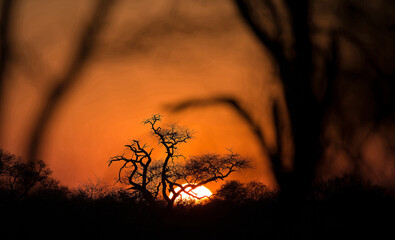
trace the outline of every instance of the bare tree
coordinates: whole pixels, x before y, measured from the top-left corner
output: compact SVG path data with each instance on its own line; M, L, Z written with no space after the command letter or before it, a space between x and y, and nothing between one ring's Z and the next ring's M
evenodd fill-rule
M158 122L162 119L160 115L155 115L143 122L149 125L154 136L159 140L159 144L165 149L165 156L164 160L157 160L152 157L153 148L148 149L147 145L143 145L138 141L134 139L130 145L125 145L131 154L131 157L124 156L125 154L112 157L109 162L109 166L114 162L123 162L118 173L118 181L131 185L130 189L138 192L148 202L152 205L156 205L156 200L158 196L162 196L170 209L173 206L178 196L183 192L195 198L197 197L191 192L198 187L213 181L222 180L229 176L232 172L249 167L249 161L232 152L227 155L221 156L217 154L209 154L192 157L187 159L178 152L178 148L181 143L185 143L192 137L192 133L189 129L173 124L163 127L157 126ZM183 163L180 159L184 159Z
M78 195L84 195L90 199L97 199L102 198L110 193L112 189L111 189L109 185L103 182L101 178L98 178L94 180L90 179L88 181L83 183L79 185L76 191Z

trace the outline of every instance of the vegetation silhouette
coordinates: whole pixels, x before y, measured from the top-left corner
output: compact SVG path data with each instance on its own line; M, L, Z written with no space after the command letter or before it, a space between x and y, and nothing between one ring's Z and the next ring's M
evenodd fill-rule
M216 197L225 201L231 201L237 203L243 203L247 201L254 202L273 198L277 194L274 190L270 190L267 186L259 182L253 181L246 184L240 182L236 180L231 180L221 185L221 187L217 190Z
M393 219L395 212L394 193L369 183L354 175L347 175L314 184L304 201L298 205L297 214L290 215L293 226L284 225L285 222L273 221L278 217L279 211L283 206L279 192L271 190L261 183L254 182L244 183L232 180L224 183L206 204L190 205L186 204L175 205L171 211L165 207L153 207L123 188L107 185L100 179L90 180L82 184L76 189L70 189L59 184L51 175L50 169L44 166L45 174L32 186L30 175L19 174L18 189L27 194L21 195L9 190L8 181L16 174L10 174L10 167L22 165L29 166L14 155L2 151L1 158L0 187L1 239L23 238L47 235L49 230L53 233L67 237L102 238L130 237L143 238L182 239L186 238L197 239L205 238L214 239L238 239L243 238L260 239L283 239L285 231L293 234L286 239L340 239L366 237L381 239L392 235Z
M225 179L232 173L250 167L249 161L239 155L232 152L226 155L210 154L205 154L188 158L179 153L178 149L180 144L185 143L192 138L192 131L174 124L170 124L167 126L157 126L162 119L161 115L154 115L146 120L142 123L149 125L151 131L165 152L165 156L163 160L157 160L152 157L154 148L149 149L146 144L143 145L138 141L134 139L130 145L125 145L131 156L120 155L110 158L109 165L115 162L123 163L119 169L118 181L131 186L129 189L141 195L150 205L154 206L158 204L156 200L160 196L166 201L168 208L172 208L176 200L181 193L185 193L195 198L199 198L193 194L193 190L208 183Z
M43 137L61 102L76 83L80 74L89 61L96 46L97 37L103 27L113 1L103 0L98 2L89 22L81 35L70 63L59 77L39 112L28 142L28 163L9 153L0 151L0 217L3 221L0 234L5 238L24 238L48 234L48 229L65 235L98 238L122 236L152 238L202 238L243 239L247 238L306 239L370 238L378 239L393 235L394 193L367 182L361 176L367 168L363 153L367 140L376 133L384 140L386 150L394 155L394 148L390 129L394 121L394 41L392 12L395 7L393 1L386 0L363 2L351 0L343 1L309 1L234 0L241 17L273 61L285 95L274 98L271 106L277 144L275 149L270 149L263 136L263 130L238 98L217 96L207 99L191 99L172 107L175 111L202 105L221 104L229 106L245 121L260 142L263 151L270 159L280 192L273 192L258 183L227 182L219 190L214 198L206 205L175 206L172 211L152 207L145 202L153 202L161 192L169 207L175 202L168 194L181 185L176 180L203 184L212 178L221 179L229 168L201 177L197 173L206 173L202 166L208 165L208 169L215 169L223 159L238 160L236 156L203 155L186 160L189 165L169 165L175 154L176 146L189 139L190 135L182 129L170 127L168 131L160 132L154 119L147 121L159 138L163 137L162 144L167 150L167 163L148 163L150 152L136 140L126 147L135 154L136 160L117 155L112 160L131 164L144 172L126 173L128 183L144 197L144 201L137 195L121 189L106 189L99 181L82 184L78 190L69 190L51 176L51 171L43 161L37 160ZM0 127L2 127L3 90L9 63L12 58L10 30L16 1L4 0L1 7L0 36ZM353 167L351 175L326 180L317 180L322 161L333 161L332 152L344 154ZM336 16L330 24L319 24L319 16ZM190 175L178 174L185 171Z
M31 191L42 191L44 192L48 190L61 190L59 182L50 176L52 172L45 163L43 160L33 163L25 163L21 158L0 149L0 186L2 194L5 194L11 196L16 199L21 199L26 198Z
M274 175L280 190L277 211L273 219L277 226L282 225L283 229L279 231L280 238L291 239L314 233L298 225L295 221L306 204L306 199L312 192L316 183L328 169L327 164L333 161L341 155L351 167L351 171L355 177L370 174L368 164L364 153L368 140L376 135L383 139L387 153L394 155L391 133L385 131L394 117L394 68L387 63L394 62L394 56L388 55L387 50L394 51L394 44L386 44L383 48L380 43L394 42L394 34L389 34L394 18L385 20L380 17L384 6L389 9L395 9L394 5L389 1L381 1L369 4L353 1L332 2L303 0L299 1L286 0L282 1L266 0L259 1L243 0L235 0L236 7L246 25L262 46L275 67L275 73L282 84L283 96L274 96L271 102L272 116L276 142L276 149L268 147L262 128L251 112L239 99L229 96L215 96L211 98L191 99L169 106L174 111L180 111L192 107L219 104L230 107L244 120L261 144L262 152L269 157ZM353 219L349 224L349 229L355 229L365 225L359 220L373 217L371 212L366 214L348 210L345 203L354 197L355 205L349 209L363 208L359 198L371 199L367 185L360 185L355 181L348 193L335 200L345 204L338 207L348 213L347 218ZM345 186L338 186L331 181L334 192L345 192ZM328 230L325 237L332 238ZM331 23L325 16L334 19ZM342 184L345 179L339 180L338 184ZM364 189L359 192L355 189ZM355 215L361 218L354 219Z
M380 16L380 11L385 5L389 9L395 9L392 2L383 0L375 3L365 4L356 1L328 2L305 0L296 2L289 0L280 1L270 0L255 1L247 0L234 0L241 18L267 54L275 67L274 71L282 87L283 95L272 97L270 104L272 110L270 115L274 126L276 144L275 148L269 146L264 137L262 126L253 116L252 110L247 108L238 98L230 96L216 96L209 98L188 99L182 102L168 105L171 110L177 112L188 108L215 105L224 105L234 110L250 128L260 143L263 154L269 157L272 169L281 193L285 200L293 202L304 197L325 168L325 163L333 161L340 154L346 155L346 160L357 175L368 167L363 152L367 141L376 134L383 138L390 155L394 154L391 133L382 130L388 127L387 123L394 120L393 96L395 71L388 63L394 61L393 55L388 55L387 49L395 50L394 44L385 44L386 50L379 46L380 42L393 42L394 38L392 34L388 34L394 22L392 18L387 21ZM358 27L353 27L354 20L350 16L360 19ZM330 23L325 17L333 19ZM376 49L378 55L374 56Z

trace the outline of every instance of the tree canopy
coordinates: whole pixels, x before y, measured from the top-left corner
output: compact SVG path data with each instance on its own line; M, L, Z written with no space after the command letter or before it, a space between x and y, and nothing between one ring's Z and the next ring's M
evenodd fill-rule
M129 189L139 194L149 203L155 205L159 196L164 199L169 207L173 206L176 199L183 192L195 197L191 192L198 187L214 181L223 180L233 172L250 167L249 161L238 154L231 152L225 155L213 154L204 154L187 158L179 153L179 145L190 140L192 136L192 131L187 128L172 124L165 126L157 126L162 119L161 115L154 115L150 118L146 119L143 123L149 125L151 131L165 152L165 159L154 159L152 155L154 148L148 148L147 144L142 144L137 140L132 140L130 145L124 145L132 156L128 157L124 154L115 156L110 159L109 165L115 162L121 162L122 164L118 173L118 181L125 184L130 185Z

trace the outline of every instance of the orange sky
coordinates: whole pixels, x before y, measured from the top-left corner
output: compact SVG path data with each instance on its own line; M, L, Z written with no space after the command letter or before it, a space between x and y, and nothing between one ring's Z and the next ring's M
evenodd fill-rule
M254 168L232 176L243 181L259 180L270 186L275 185L267 159L263 156L254 136L240 118L229 108L220 106L191 109L181 113L171 113L164 106L187 99L227 95L237 98L250 110L256 120L260 122L269 145L273 145L272 131L267 104L268 99L279 95L281 87L273 75L274 70L263 49L240 19L231 1L225 0L211 1L147 0L133 1L119 0L111 11L105 28L100 35L99 43L87 67L83 69L76 85L66 96L49 126L39 157L48 163L55 177L63 184L73 187L87 180L101 177L111 183L116 176L116 168L106 166L109 157L122 153L129 139L150 140L149 129L140 122L156 113L164 114L164 122L175 122L195 130L194 139L179 149L186 156L210 152L225 153L228 147L253 160ZM18 1L12 31L14 55L6 84L1 147L15 154L24 155L33 123L56 79L63 73L73 51L79 35L91 15L94 1L54 0ZM393 161L394 156L386 155L378 135L376 140L368 142L363 154L370 163L365 166L376 177L381 175L390 180L395 167L387 164ZM349 167L339 155L334 161L325 165L325 171L346 172Z
M245 125L231 109L219 106L193 109L180 113L171 113L163 106L191 98L227 95L239 98L257 117L265 114L265 99L278 92L278 86L272 77L270 65L260 48L240 20L230 1L119 1L111 13L107 26L101 35L100 44L88 66L83 71L77 85L68 95L55 116L45 137L40 157L48 163L56 178L66 185L75 186L89 178L103 177L111 182L116 169L107 167L107 161L111 156L122 153L129 139L149 139L149 129L141 124L142 120L156 113L164 114L164 122L177 122L194 130L194 139L179 149L186 156L209 152L223 153L229 148L253 159L255 168L234 176L245 181L258 180L271 185L273 180L265 159L261 157L260 150L253 136ZM2 147L7 150L20 155L24 154L32 122L56 78L64 69L76 40L92 9L92 1L23 1L18 7L13 30L14 44L17 56L7 88ZM255 70L259 66L268 66L266 68ZM263 125L268 119L260 119Z

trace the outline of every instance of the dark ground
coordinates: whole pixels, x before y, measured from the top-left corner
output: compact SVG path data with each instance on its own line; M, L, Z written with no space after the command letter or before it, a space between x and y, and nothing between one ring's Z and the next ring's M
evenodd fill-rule
M15 200L5 194L1 197L1 239L26 239L34 237L54 238L93 239L115 239L119 238L138 239L249 239L360 239L393 239L395 228L395 199L389 194L380 188L354 184L345 184L339 181L317 187L307 198L298 202L283 200L277 196L258 201L243 201L215 200L208 204L200 206L178 206L171 210L163 208L154 209L130 199L117 199L108 196L97 200L81 197L66 197L61 194L51 193L45 193L37 194L21 200Z

